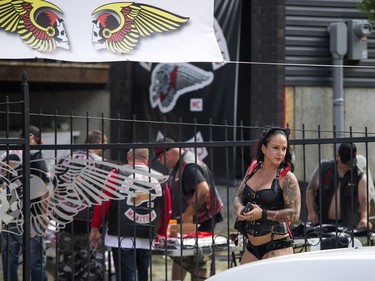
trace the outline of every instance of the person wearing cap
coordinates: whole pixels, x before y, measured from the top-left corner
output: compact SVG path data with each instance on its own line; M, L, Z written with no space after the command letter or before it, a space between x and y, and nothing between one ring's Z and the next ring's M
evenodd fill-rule
M339 147L335 160L325 161L318 165L313 173L308 185L306 193L307 216L307 220L315 225L318 224L333 224L345 227L372 228L371 222L367 220L370 198L367 191L367 179L366 175L357 165L357 146L353 143L342 143ZM320 197L322 202L317 202Z
M9 270L3 270L4 280L18 281L19 256L22 256L23 246L23 237L17 226L11 223L9 226L8 232L4 231L1 235L3 248L2 257L3 268L9 268ZM48 277L46 267L47 259L45 251L45 239L41 236L35 236L30 238L30 263L31 281L47 281ZM47 166L41 151L39 150L32 150L30 153L30 174L41 179L41 181L32 181L30 186L31 192L30 196L32 200L36 200L31 196L38 193L34 191L37 190L42 191L47 189L51 180ZM7 152L0 156L0 171L1 169L1 162L9 164L17 172L17 176L22 174L23 168L22 166L23 154L22 150L10 150L7 154ZM31 125L29 128L29 141L30 145L42 144L41 135L39 128ZM17 180L14 182L19 197L23 198L23 193L21 181ZM37 186L33 185L33 182L44 182L46 186ZM7 175L11 181L14 175ZM20 133L20 137L23 137L23 132L21 129Z
M223 203L216 189L211 172L205 163L197 158L194 153L188 150L175 147L170 148L158 148L154 149L155 155L161 164L165 165L171 171L168 185L170 189L172 204L172 218L176 219L182 223L194 223L198 224L198 231L205 232L213 232L215 224L223 220L221 213L223 209ZM172 272L172 280L183 280L188 270L191 273L194 280L203 280L207 278L208 271L206 267L209 257L200 255L197 261L195 256L186 257L173 259ZM174 139L167 138L159 140L159 142L174 143Z

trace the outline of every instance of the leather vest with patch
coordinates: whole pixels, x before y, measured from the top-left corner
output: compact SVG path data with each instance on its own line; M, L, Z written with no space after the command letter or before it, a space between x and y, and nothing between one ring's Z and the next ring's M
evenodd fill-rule
M341 180L340 204L341 210L341 216L342 224L349 227L353 227L360 221L360 206L358 198L358 184L363 175L363 171L355 165L352 169L345 173L345 174ZM339 180L335 174L335 163L334 160L322 163L320 169L321 169L320 176L321 186L317 191L321 190L321 194L322 202L321 207L322 223L327 223L328 219L328 213L330 205L336 189L336 185L338 184ZM317 202L317 207L319 211L319 202ZM315 197L318 199L320 198L319 194Z
M155 189L150 191L149 193L137 193L135 198L130 196L122 200L113 200L107 217L108 227L108 234L116 236L146 238L155 237L161 224L161 219L163 199L163 192L161 184L156 179L155 181ZM153 173L160 175L160 173L145 166L137 166L136 164L135 169ZM136 174L120 171L120 174L132 178L133 176L137 178Z
M189 165L196 165L201 172L210 188L210 193L205 203L199 208L197 217L195 215L194 222L201 223L208 220L223 210L223 204L218 192L215 186L213 178L209 169L206 164L201 161L195 157L194 153L189 151L185 151L181 156L181 160L177 164L173 171L169 180L168 185L170 188L172 204L172 217L175 218L180 216L185 211L186 207L192 199L193 194L187 194L183 192L181 186L180 186L183 175L185 168Z

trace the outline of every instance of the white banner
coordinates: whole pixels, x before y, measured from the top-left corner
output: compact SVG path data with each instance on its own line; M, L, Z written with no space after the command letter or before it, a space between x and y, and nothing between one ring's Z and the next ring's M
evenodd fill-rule
M139 0L139 2L115 2L99 0L52 0L48 2L39 0L0 0L0 59L44 58L57 60L85 62L121 61L171 62L222 62L223 60L213 29L213 12L214 0Z

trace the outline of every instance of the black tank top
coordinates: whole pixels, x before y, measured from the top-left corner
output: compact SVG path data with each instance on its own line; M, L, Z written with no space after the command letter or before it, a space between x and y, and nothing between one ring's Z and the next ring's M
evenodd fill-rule
M259 191L255 192L246 184L244 188L244 203L246 206L246 203L250 202L268 210L279 210L285 207L283 196L283 190L278 186L276 190L275 188L269 189L263 189Z
M249 202L256 204L263 209L270 210L279 210L284 208L285 204L283 196L283 191L279 185L279 175L280 171L278 170L276 177L273 181L270 189L263 189L259 191L255 192L247 185L247 181L254 175L257 169L256 168L247 178L242 197L244 205L245 205ZM284 222L279 222L261 219L253 221L248 221L246 225L246 229L248 234L255 236L262 236L270 233L279 234L284 234L288 233L286 223Z

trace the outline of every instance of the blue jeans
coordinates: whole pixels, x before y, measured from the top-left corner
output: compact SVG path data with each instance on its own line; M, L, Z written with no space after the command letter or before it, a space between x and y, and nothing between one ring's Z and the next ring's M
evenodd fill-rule
M112 248L115 269L116 271L116 281L148 281L148 273L150 261L150 250L144 249L128 249ZM119 260L119 250L121 257ZM138 279L136 279L136 274L138 274ZM120 270L121 272L121 280L120 277Z
M3 274L4 280L8 280L8 273L11 281L18 281L18 275L19 257L21 257L23 253L23 236L11 233L7 233L3 232L1 236L3 245L2 254ZM43 238L39 236L36 236L30 239L30 265L31 281L47 281L48 275L46 269L46 263L47 259L45 253L45 242ZM8 264L9 266L9 272L8 271ZM8 245L8 241L9 243L9 248Z

